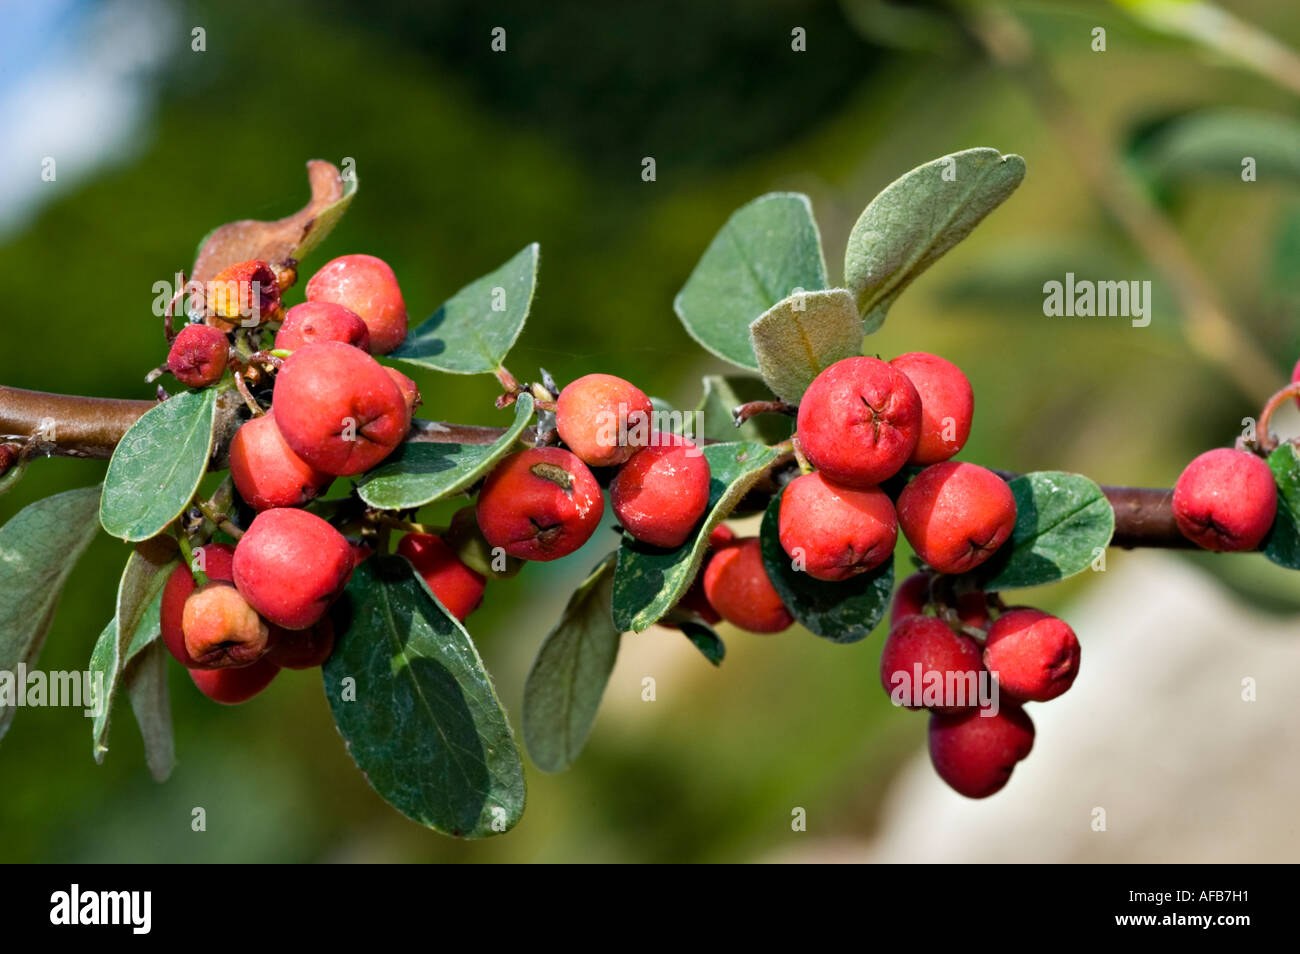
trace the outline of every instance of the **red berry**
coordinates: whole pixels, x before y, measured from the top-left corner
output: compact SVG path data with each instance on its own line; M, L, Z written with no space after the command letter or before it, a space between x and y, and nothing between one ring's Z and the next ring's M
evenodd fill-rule
M186 654L199 664L196 668L223 668L250 665L266 653L269 633L267 625L230 582L210 582L192 593L185 602L182 619Z
M332 653L335 642L335 628L328 614L312 627L302 630L288 630L277 627L271 632L267 658L280 668L299 670L322 666Z
M937 617L913 615L902 619L891 631L882 650L880 672L882 685L895 703L912 709L929 708L939 711L954 712L977 705L979 700L979 677L983 669L979 645L967 635L956 632Z
M241 498L256 510L299 506L315 498L326 489L332 480L331 476L312 467L295 454L284 439L272 413L248 420L240 426L230 444L229 465L231 476Z
M1030 753L1034 738L1034 725L1022 709L1003 704L997 709L985 707L956 714L932 713L929 729L929 752L936 771L945 782L960 794L972 798L982 798L992 795L1005 786L1016 764Z
M1175 485L1172 506L1177 525L1183 535L1204 549L1226 552L1250 551L1257 548L1271 529L1277 510L1277 490L1270 468L1262 458L1243 450L1219 448L1201 454L1188 464Z
M593 373L573 381L561 391L556 403L556 425L560 438L570 450L586 463L593 466L613 466L627 461L637 450L651 442L652 403L644 393L629 382L613 375Z
M491 546L502 548L508 555L528 560L547 561L565 556L581 547L593 534L603 514L604 499L596 480L584 463L573 454L561 448L544 447L525 450L508 456L498 463L486 480L477 502L477 520L483 535Z
M164 587L160 608L160 628L164 644L178 662L187 668L205 668L190 656L186 648L183 626L184 607L188 598L197 588L190 567L181 564L172 571ZM196 568L202 570L210 580L233 582L233 548L223 543L209 543L195 549L194 556Z
M912 480L899 496L897 506L900 527L919 557L939 573L957 574L971 570L989 558L1011 535L1016 519L1016 506L1014 496L1005 481L989 470L970 463L944 462L926 468Z
M386 354L397 348L406 339L408 318L406 307L394 272L386 262L374 256L362 254L353 254L336 258L322 267L307 283L306 295L309 302L326 302L342 305L358 315L368 327L371 353Z
M292 351L309 344L324 341L336 341L351 345L365 351L369 351L370 337L367 325L357 314L344 306L328 302L314 302L310 301L289 308L275 339L275 348Z
M206 325L186 325L173 341L169 352L167 366L171 374L188 387L202 388L218 382L225 372L229 351L229 341L225 333L218 328Z
M788 556L802 562L804 571L817 580L839 581L877 568L892 556L898 532L895 510L888 496L877 488L858 490L834 484L818 472L799 476L786 487L781 499L779 514L779 539Z
M995 674L1000 688L1021 701L1047 701L1060 695L1070 688L1079 672L1080 646L1074 631L1063 620L1032 608L1015 608L1003 613L988 630L983 657L985 666Z
M264 656L259 662L241 668L210 670L189 670L190 677L204 695L216 702L229 705L242 703L252 698L266 688L279 672L279 667Z
M723 619L745 630L756 633L774 633L787 629L793 622L793 618L785 607L770 580L764 567L759 539L751 537L739 539L721 546L709 561L704 573L704 590L709 603Z
M889 363L904 373L914 385L920 397L922 417L918 442L909 460L911 464L928 465L949 459L961 450L969 437L974 409L973 389L963 372L954 364L938 356L922 352L902 354Z
M270 622L287 629L303 629L314 625L347 584L353 569L353 552L346 539L328 522L306 511L292 508L265 510L254 519L237 544L233 561L234 581L240 593L254 609Z
M381 462L403 441L409 429L408 407L400 388L382 366L364 352L340 342L322 342L303 346L286 359L276 378L273 396L273 409L278 427L290 448L310 466L339 477L363 473Z
M922 615L929 600L930 574L919 572L908 576L898 588L892 601L890 623L891 631L902 620L909 616Z
M693 442L671 434L655 434L655 443L636 452L619 470L610 487L612 508L622 527L639 541L662 548L677 548L689 540L708 508L710 481L710 468L707 460Z
M797 420L797 439L807 459L828 478L847 487L862 488L872 487L897 473L913 453L920 434L922 418L921 400L914 386L905 374L878 358L858 357L841 360L822 371L809 386L800 404Z
M400 540L396 552L410 561L439 602L457 619L463 622L482 603L486 582L485 577L462 563L455 553L441 538L431 534L409 533Z

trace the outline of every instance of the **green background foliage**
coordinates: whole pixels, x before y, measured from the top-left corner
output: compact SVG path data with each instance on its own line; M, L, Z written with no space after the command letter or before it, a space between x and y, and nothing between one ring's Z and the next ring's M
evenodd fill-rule
M105 396L148 397L142 375L166 353L151 286L187 266L198 238L236 217L276 218L302 206L306 158L354 159L363 185L347 216L303 271L349 251L381 255L397 270L414 322L535 240L544 247L533 310L508 365L525 379L541 364L563 381L596 369L623 375L680 408L697 406L701 375L735 370L699 349L673 315L673 300L711 239L735 208L768 191L809 194L833 273L864 203L903 172L938 155L985 144L1024 156L1030 172L1013 197L902 296L866 347L874 354L930 349L958 361L974 383L978 410L965 458L1017 470L1081 471L1101 482L1170 487L1185 460L1228 439L1255 409L1185 347L1171 298L1158 287L1151 328L1097 319L1044 319L1041 283L1101 260L1110 278L1159 278L1087 194L1068 150L1045 128L1016 84L956 41L920 47L879 32L864 40L849 24L850 3L491 4L293 3L268 7L244 1L176 5L172 58L148 89L143 122L114 161L43 184L33 157L32 186L44 200L33 217L0 237L0 287L11 345L0 353L0 383ZM876 683L880 633L849 647L796 632L761 638L721 627L727 659L715 670L680 633L655 628L626 637L583 757L568 772L547 776L525 760L530 810L509 836L465 844L422 829L379 800L346 754L315 672L287 672L253 703L230 709L208 703L173 664L169 670L178 762L165 786L151 782L139 736L122 710L102 766L88 755L89 721L71 709L20 710L0 748L0 860L330 861L727 860L773 857L790 842L789 807L803 805L822 831L867 838L894 769L924 742L924 721L894 709ZM1024 6L1025 20L1094 128L1120 148L1146 122L1207 106L1293 113L1293 102L1257 75L1207 63L1191 46L1143 31L1106 4L1051 2ZM1300 347L1297 286L1299 199L1293 183L1214 177L1164 196L1182 234L1251 332L1272 343L1280 381ZM518 734L525 674L572 590L618 538L603 528L583 552L494 586L469 626ZM82 669L112 609L127 548L100 533L64 594L41 660L47 669ZM449 376L407 367L424 391L423 417L500 425L492 376ZM0 503L0 522L40 496L102 481L104 463L40 460ZM1300 581L1258 555L1217 562L1215 572L1293 612L1300 603ZM1294 46L1300 43L1300 10L1229 3ZM1051 589L1018 591L1016 597L1052 610L1091 581L1087 572ZM789 52L790 25L808 28L809 53ZM510 53L490 53L489 30L506 25ZM1109 52L1090 52L1088 30L1107 26ZM208 52L189 52L190 25L206 27ZM190 831L193 807L207 809L208 832ZM642 157L657 158L658 181L641 181ZM642 702L641 679L657 677L657 701ZM1125 553L1111 551L1108 572L1123 572ZM429 508L444 518L461 502Z

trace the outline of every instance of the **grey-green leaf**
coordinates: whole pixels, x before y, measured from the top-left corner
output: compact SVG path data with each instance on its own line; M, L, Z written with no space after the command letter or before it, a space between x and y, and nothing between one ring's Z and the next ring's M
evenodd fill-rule
M773 498L764 514L760 531L761 552L769 578L785 606L800 624L815 634L836 643L846 644L865 639L882 620L890 604L894 577L892 558L872 571L838 582L820 581L796 569L779 541L778 527L780 500L779 496Z
M200 391L184 391L149 410L129 429L115 449L109 465L100 506L100 521L107 533L130 542L144 541L160 533L188 506L206 470L212 446L217 389L211 388Z
M1060 472L1035 472L1015 478L1009 485L1016 500L1017 516L1012 536L987 563L975 570L985 589L990 591L1033 586L1059 581L1087 569L1110 542L1115 526L1114 511L1098 485L1084 476Z
M358 489L359 495L370 506L387 510L415 508L463 491L485 476L496 462L510 451L532 419L534 404L531 394L523 393L516 400L514 421L501 437L490 445L470 445L455 443L405 442L387 461L364 478Z
M559 622L545 638L525 681L522 715L524 742L535 764L544 771L555 772L565 770L581 752L592 727L619 648L621 633L613 624L611 614L611 591L616 557L612 552L572 594Z
M856 298L857 308L864 321L865 335L879 329L891 304L908 284L966 236L1019 186L1025 174L1024 160L1018 155L1003 155L992 148L975 148L941 157L908 172L885 188L865 209L850 233L845 256L845 283Z
M92 721L92 753L96 762L101 763L108 749L108 738L113 705L132 662L160 636L160 612L162 592L170 573L179 563L172 550L157 552L151 547L132 550L119 583L115 614L99 637L92 652L88 668L100 689L102 696Z
M170 654L161 640L153 639L131 662L126 672L124 682L143 741L147 764L154 781L165 782L176 764L167 679L167 667Z
M820 236L807 196L796 193L767 193L737 210L714 238L674 302L675 311L692 337L713 354L753 371L759 367L748 333L749 324L778 302L799 290L810 291L824 289L828 283Z
M1222 176L1242 183L1243 159L1254 159L1254 171L1259 181L1294 182L1300 179L1300 124L1294 118L1250 110L1228 108L1200 111L1173 119L1140 143L1134 150L1133 158L1156 180L1164 183L1200 176Z
M768 444L776 444L789 438L794 428L794 418L785 415L767 414L754 416L737 428L734 424L733 412L736 407L754 401L770 401L775 397L762 381L756 377L711 375L703 378L703 395L698 409L700 416L697 428L707 440L721 442L750 441Z
M750 324L750 334L760 373L767 384L778 397L790 404L798 404L808 386L823 369L840 360L862 354L863 322L857 311L853 295L844 288L797 294L782 300Z
M710 531L724 520L761 475L781 454L777 451L751 441L708 445L703 451L711 470L710 494L707 514L694 538L673 551L646 546L626 534L619 550L612 595L614 625L622 632L642 631L655 623L682 598L697 573L707 547Z
M1264 554L1270 561L1287 568L1300 569L1300 460L1294 447L1288 443L1282 443L1267 459L1278 489L1277 513L1271 530L1263 545Z
M0 530L0 671L15 671L19 663L34 664L52 619L61 589L76 563L97 533L96 511L101 489L95 486L61 493L34 502L12 517ZM0 738L4 735L16 709L4 706L0 711Z
M456 374L492 373L500 366L521 332L529 312L536 282L539 245L533 242L504 265L461 289L430 317L409 333L404 343L387 357L424 367Z
M324 670L325 691L337 725L352 757L376 791L397 810L422 825L456 837L478 838L499 834L515 826L524 809L525 787L521 759L505 713L474 644L464 629L435 599L408 562L399 557L373 557L359 565L346 591L342 608L352 616Z

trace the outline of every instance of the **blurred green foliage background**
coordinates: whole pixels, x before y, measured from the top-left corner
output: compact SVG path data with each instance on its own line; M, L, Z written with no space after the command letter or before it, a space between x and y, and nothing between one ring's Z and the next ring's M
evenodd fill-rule
M1169 486L1194 452L1228 441L1255 407L1185 344L1173 296L1080 180L1070 146L1055 137L1015 79L988 62L969 38L910 6L794 0L588 4L340 2L267 4L213 1L161 7L162 67L140 79L143 115L126 148L85 171L42 182L33 159L30 189L42 198L32 217L0 237L0 292L9 346L0 355L0 382L24 388L147 398L143 374L166 354L151 287L189 265L197 239L220 222L287 215L306 199L304 160L354 158L362 187L347 217L303 274L339 253L369 251L394 265L414 320L533 240L542 242L542 269L534 311L509 365L522 378L544 365L562 382L594 369L620 374L682 407L695 406L701 375L723 369L690 340L672 314L672 298L730 211L766 190L801 190L812 196L835 279L849 228L865 203L894 177L931 158L978 144L1024 155L1030 171L1019 193L904 296L867 349L885 355L929 349L961 363L976 387L978 414L965 458L1012 469L1077 469L1103 482ZM924 720L892 709L877 682L880 633L858 646L834 646L798 630L765 638L724 629L729 656L716 671L677 633L657 629L628 637L588 749L569 773L549 777L529 768L529 808L515 833L483 843L459 843L425 831L386 807L355 769L331 723L317 672L286 673L256 701L230 710L206 702L177 668L171 686L180 766L164 786L149 781L132 717L120 711L104 766L91 761L89 722L70 709L22 710L0 748L0 861L718 861L768 858L789 845L791 808L805 807L821 835L868 836L895 766L924 742ZM1154 123L1207 106L1247 107L1294 117L1296 100L1263 78L1137 24L1101 2L1012 4L1094 132L1119 153ZM1300 346L1294 312L1300 292L1300 207L1294 181L1262 172L1255 184L1228 173L1161 190L1165 208L1242 325L1275 358L1279 386ZM536 566L494 590L470 624L509 711L517 717L524 675L543 634L610 537L560 565ZM100 535L67 588L41 661L44 669L81 669L109 613L126 548ZM1156 282L1155 320L1143 330L1116 319L1045 319L1041 283L1065 272ZM423 375L424 417L500 424L493 379ZM0 521L40 496L100 479L101 463L41 460L0 504ZM1254 556L1215 564L1237 585L1293 611L1300 592L1292 578ZM1300 44L1300 8L1239 2L1227 6L1291 45ZM102 8L72 3L59 30L84 30ZM1087 579L1026 596L1051 608ZM507 52L489 50L492 27L507 28ZM207 809L207 833L190 831L193 807ZM641 702L641 678L657 679L657 701ZM794 26L807 29L807 53L790 50ZM656 157L657 181L641 181L642 157ZM1094 26L1108 30L1105 53L1090 49ZM194 26L206 30L206 51L190 49Z

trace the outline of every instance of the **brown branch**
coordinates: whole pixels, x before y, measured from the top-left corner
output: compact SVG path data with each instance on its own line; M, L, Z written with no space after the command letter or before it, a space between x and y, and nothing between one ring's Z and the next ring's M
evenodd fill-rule
M0 386L0 443L11 440L24 444L40 433L42 422L53 422L53 428L41 442L40 452L53 456L107 459L127 428L156 403L152 401L88 398L31 391ZM1111 546L1126 548L1190 548L1194 546L1178 530L1172 514L1172 490L1113 486L1101 488L1115 511L1116 527ZM502 428L439 422L415 419L407 441L425 443L491 444L502 436ZM795 466L794 455L785 454L774 463L743 502L755 510L779 491ZM521 440L531 443L535 438L531 427L522 433ZM1013 479L1017 474L998 471L1006 479Z

